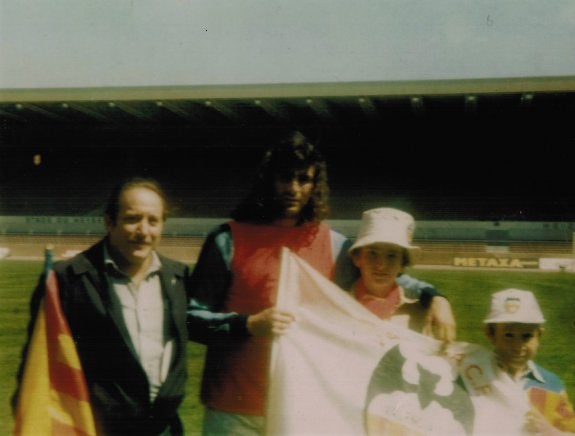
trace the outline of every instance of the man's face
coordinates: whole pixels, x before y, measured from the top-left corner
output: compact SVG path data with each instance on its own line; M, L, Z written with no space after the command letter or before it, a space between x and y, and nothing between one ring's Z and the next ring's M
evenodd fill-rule
M164 223L164 207L163 202L159 195L147 188L136 187L123 192L120 198L118 215L115 223L107 216L106 223L111 247L114 253L121 258L116 260L123 266L132 267L142 266L145 262L150 261L152 253L160 241Z
M403 268L404 254L404 250L397 245L385 243L374 243L357 249L352 256L354 264L360 271L362 280L368 292L373 295L384 297L389 289L395 282L396 278Z
M536 324L505 323L494 324L494 333L487 336L494 346L494 350L497 356L499 362L504 368L508 368L516 371L525 369L529 360L533 359L539 346L541 330L540 326Z
M315 168L311 166L306 169L298 170L288 174L281 174L276 177L274 184L275 198L280 212L280 218L294 219L298 219L303 209L308 203L314 189Z

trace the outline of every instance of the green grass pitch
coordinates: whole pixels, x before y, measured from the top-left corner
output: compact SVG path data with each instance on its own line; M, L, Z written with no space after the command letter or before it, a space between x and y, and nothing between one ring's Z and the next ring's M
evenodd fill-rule
M531 272L519 271L414 269L409 273L436 286L449 297L458 323L458 340L488 345L483 335L481 322L487 311L491 293L510 287L515 287L534 291L548 320L536 361L555 372L565 381L571 401L575 400L575 349L572 344L575 333L575 274L564 272ZM13 426L9 401L15 385L15 372L19 361L21 347L25 337L25 330L28 320L28 306L29 298L42 267L42 263L33 261L1 260L0 265L0 381L0 434L10 434ZM180 410L188 435L199 433L202 411L198 396L204 348L192 342L189 353L189 366L190 376L187 387L187 396Z

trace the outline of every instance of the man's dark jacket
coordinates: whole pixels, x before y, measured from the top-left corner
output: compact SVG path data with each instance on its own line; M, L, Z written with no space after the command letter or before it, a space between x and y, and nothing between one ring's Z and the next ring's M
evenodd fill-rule
M139 435L178 434L181 430L181 423L177 414L177 409L183 398L186 378L186 359L185 352L187 339L186 318L186 290L189 274L188 267L182 263L160 256L161 268L159 272L164 303L165 331L169 332L175 343L170 370L153 404L150 399L148 380L135 352L124 320L120 303L104 273L104 240L69 260L55 263L54 267L57 277L62 307L71 329L85 374L98 427L105 435ZM29 331L30 335L40 302L45 292L44 278L42 276L32 298ZM18 377L22 378L23 362ZM24 349L24 357L27 352L27 344Z

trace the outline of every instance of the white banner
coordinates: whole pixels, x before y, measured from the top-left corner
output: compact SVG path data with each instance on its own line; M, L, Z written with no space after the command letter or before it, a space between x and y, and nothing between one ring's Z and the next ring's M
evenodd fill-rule
M297 319L287 332L274 341L270 371L267 414L267 433L271 435L347 435L380 434L405 435L520 434L528 407L526 399L519 388L497 380L493 370L490 352L478 345L462 343L453 344L446 354L440 354L441 342L381 320L295 255L284 249L277 306L293 312Z

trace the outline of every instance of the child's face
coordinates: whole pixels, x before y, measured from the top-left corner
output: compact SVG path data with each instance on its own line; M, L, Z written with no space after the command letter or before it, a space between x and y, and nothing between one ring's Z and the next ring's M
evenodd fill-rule
M353 255L353 261L355 265L360 271L363 282L368 292L375 295L385 296L385 292L394 284L396 278L403 268L404 260L404 252L402 248L393 244L381 243L376 243L358 248Z
M494 331L488 334L489 339L493 345L500 364L507 368L515 370L522 370L526 368L528 361L534 358L540 343L541 327L535 324L505 323L493 324Z

